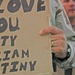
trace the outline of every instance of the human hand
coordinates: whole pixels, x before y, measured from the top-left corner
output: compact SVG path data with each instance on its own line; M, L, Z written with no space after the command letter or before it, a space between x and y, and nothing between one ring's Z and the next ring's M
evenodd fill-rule
M51 40L52 44L51 42L52 46L51 44L52 52L56 54L54 55L59 58L63 58L66 57L67 51L67 41L65 36L63 30L56 28L58 27L52 26L48 26L50 27L47 27L43 29L38 33L43 36L44 35L52 33L50 34L53 34L51 36Z

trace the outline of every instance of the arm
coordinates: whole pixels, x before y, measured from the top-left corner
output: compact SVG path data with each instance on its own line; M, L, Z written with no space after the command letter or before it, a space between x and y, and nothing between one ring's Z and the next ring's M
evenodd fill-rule
M58 62L55 58L55 62L59 67L64 68L66 69L71 67L75 67L74 63L75 65L75 57L74 59L75 55L75 52L73 44L70 44L74 41L71 42L71 40L66 39L73 36L75 36L75 32L73 31L69 22L66 21L68 21L67 18L64 18L68 16L65 16L64 17L64 12L65 14L66 15L65 11L62 11L57 14L56 15L57 9L63 9L63 8L60 3L60 1L58 4L53 4L56 6L52 6L51 4L53 3L52 2L54 3L54 0L51 0L51 2L50 6L51 5L51 13L52 16L51 23L55 25L54 26L50 26L46 28L41 30L40 33L40 35L45 35L51 33L52 34L51 38L53 42L52 51L54 54L55 52L55 57L58 59ZM67 54L69 48L68 47L68 43L70 47L70 56L64 61L59 60L59 59L65 60L64 59L66 58Z
M46 28L41 30L39 33L39 34L43 36L50 33L52 34L51 39L52 40L54 41L52 48L52 52L55 53L55 59L56 57L55 62L60 68L65 68L66 69L71 67L75 67L74 63L75 65L75 57L74 59L75 55L75 51L73 45L71 41L67 41L66 36L64 34L63 30L56 28L58 27L52 26L50 26ZM64 60L67 55L68 50L69 49L71 50L70 51L71 55L70 53L69 59L68 57L65 61L58 60L61 59ZM69 44L69 47L70 48L68 48L68 45L66 44ZM59 58L59 59L58 59L58 58Z

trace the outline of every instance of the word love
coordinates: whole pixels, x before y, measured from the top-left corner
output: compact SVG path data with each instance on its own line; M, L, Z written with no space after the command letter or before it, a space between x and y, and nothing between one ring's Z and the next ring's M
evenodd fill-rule
M27 2L27 0L10 0L7 5L7 10L11 13L13 13L17 12L20 8L22 4L23 11L25 12L29 12L33 9L34 3L35 5L36 0L30 0L30 2ZM37 5L37 9L36 7L37 11L37 12L45 10L44 1L42 0L38 0ZM0 13L3 13L4 11L4 9L0 6ZM0 4L1 6L3 2L4 1L6 0L4 0L0 0Z

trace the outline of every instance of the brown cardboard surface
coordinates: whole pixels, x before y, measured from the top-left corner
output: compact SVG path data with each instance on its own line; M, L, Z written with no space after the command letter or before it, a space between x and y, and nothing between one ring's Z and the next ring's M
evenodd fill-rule
M1 5L0 8L0 75L32 75L52 75L52 64L50 44L50 36L48 35L44 36L40 36L39 33L39 31L43 28L48 26L49 24L48 17L50 17L49 4L49 0L6 0L1 0L0 5Z

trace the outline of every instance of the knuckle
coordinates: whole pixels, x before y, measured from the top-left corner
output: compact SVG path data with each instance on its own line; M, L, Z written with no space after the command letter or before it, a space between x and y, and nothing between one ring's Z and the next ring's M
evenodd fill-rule
M64 34L64 31L60 29L60 33L63 34Z
M55 29L54 25L53 27L52 25L50 28L51 31L54 31Z
M63 50L62 46L61 48L60 46L60 52L64 51Z
M59 47L58 50L61 54L63 51L63 47Z
M60 39L64 41L66 40L65 37L65 35L61 34L60 36L59 34L59 39Z

